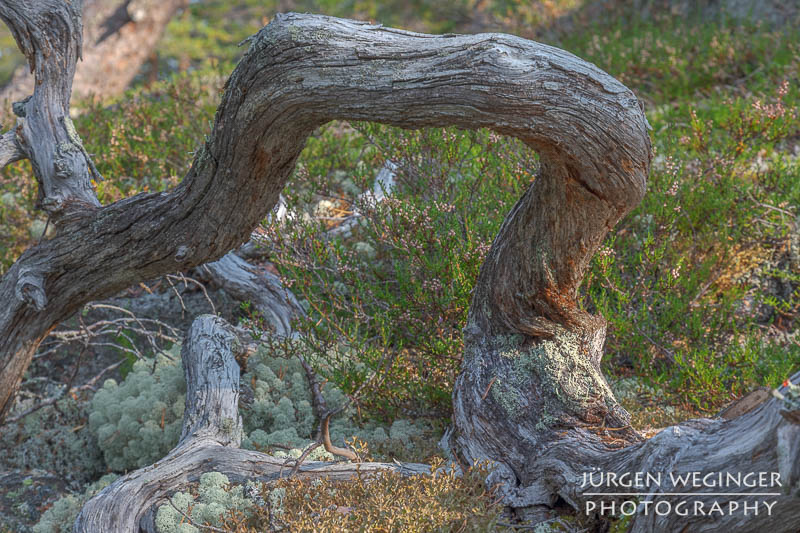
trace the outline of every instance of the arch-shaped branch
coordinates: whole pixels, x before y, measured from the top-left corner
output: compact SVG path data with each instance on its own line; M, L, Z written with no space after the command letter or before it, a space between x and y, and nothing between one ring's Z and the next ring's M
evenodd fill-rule
M68 126L68 86L79 46L72 4L47 0L38 3L0 2L0 15L11 25L41 80L32 99L24 105L14 139L32 161L42 188L42 206L50 210L58 235L27 251L0 281L0 405L4 411L39 341L51 327L90 300L106 297L136 282L217 259L246 240L253 228L276 202L311 131L331 119L378 121L406 128L451 125L467 128L486 127L521 139L540 154L542 172L505 220L478 278L466 327L463 369L454 392L454 430L449 441L460 459L490 458L495 461L494 479L504 483L505 502L516 508L547 508L560 499L577 508L592 497L574 488L582 469L600 467L614 472L654 470L662 472L727 468L740 473L752 468L779 472L791 485L780 503L783 516L760 516L758 522L743 521L740 514L705 519L672 514L672 519L643 514L633 521L634 531L679 530L690 523L693 531L748 530L768 525L777 531L792 531L796 524L784 520L798 515L796 414L787 417L776 400L732 421L694 421L668 430L643 444L614 398L599 369L605 322L580 310L576 299L578 287L591 257L610 228L643 197L650 160L646 119L633 93L599 69L563 51L507 35L431 36L327 17L292 14L278 17L250 40L250 48L229 79L212 131L182 183L169 193L141 195L99 208L88 186L90 166ZM602 528L604 516L591 515L589 523ZM48 109L50 121L39 120L40 107ZM49 54L35 52L38 45L48 47ZM64 39L64 52L52 44ZM32 133L43 129L44 142Z
M568 203L552 206L549 224L570 240L547 240L550 256L558 258L580 250L571 274L560 273L547 284L573 288L605 230L642 196L649 155L646 123L633 93L597 68L563 51L507 35L430 36L326 17L293 14L278 17L250 40L250 48L229 79L209 140L198 150L193 165L183 182L170 193L140 195L99 209L74 187L60 196L44 187L44 204L57 197L52 209L58 235L25 253L0 281L0 300L10 304L0 312L1 404L5 410L36 345L51 327L90 300L106 297L140 280L214 260L241 243L275 203L309 134L318 126L334 118L378 121L409 128L451 124L468 128L487 127L518 137L540 152L553 200L565 199ZM515 275L524 290L497 285L495 301L508 322L538 327L523 309L533 300L552 315L583 319L573 306L537 297L540 281L524 270ZM52 174L55 148L23 133L22 137L39 175ZM580 221L570 217L570 197L591 198L599 222L583 237ZM14 295L22 272L36 272L41 282L33 288L47 299L41 310ZM528 228L527 244L534 247L547 228ZM67 68L47 74L52 85L73 73ZM88 183L90 177L83 166L67 181ZM40 9L64 10L69 4L46 1ZM59 101L66 116L64 91L47 97ZM563 209L567 215L560 222L554 211ZM63 38L79 40L76 34L59 35ZM13 25L15 13L6 17Z

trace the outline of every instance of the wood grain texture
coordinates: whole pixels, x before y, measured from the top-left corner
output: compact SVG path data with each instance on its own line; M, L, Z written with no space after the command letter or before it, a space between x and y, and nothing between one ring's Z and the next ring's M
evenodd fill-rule
M534 183L508 214L480 272L466 325L463 367L454 390L454 427L447 442L462 463L489 458L495 465L490 482L499 483L506 505L533 516L565 502L579 513L591 497L578 490L581 473L598 468L608 472L779 472L787 482L772 514L749 518L739 514L709 517L639 514L631 522L632 531L795 531L800 511L796 417L774 399L733 420L705 419L685 422L644 441L629 424L629 415L619 406L600 370L606 322L581 310L576 294L591 258L610 228L639 202L644 194L651 155L646 118L634 94L607 74L563 50L501 34L429 36L358 22L311 15L283 14L249 40L249 50L228 80L213 130L181 184L170 192L140 195L100 208L88 187L87 161L77 152L56 149L70 138L58 119L66 113L71 76L80 43L74 5L49 0L35 5L6 1L0 9L42 80L17 127L18 139L42 185L41 205L49 211L57 229L56 236L25 252L0 282L0 369L0 405L5 410L36 346L52 327L88 301L109 296L137 282L218 259L243 242L274 205L311 131L332 119L375 121L410 129L431 126L485 127L518 138L540 154L541 169ZM247 453L210 438L188 442L215 442L213 458L184 442L166 458L175 470L160 472L161 489L183 482L201 458L208 468L226 472L250 464ZM111 491L133 482L152 487L146 468ZM601 530L608 525L606 517L586 516L590 528ZM212 429L221 423L210 416L196 418L200 428ZM57 23L42 27L42 9ZM121 506L120 498L110 498L108 506Z
M95 204L83 155L73 154L72 176L56 180L52 162L58 142L40 143L25 118L22 136L38 177L45 183L40 203L49 205L57 236L25 252L0 281L0 299L9 304L0 310L1 406L5 408L37 344L50 329L88 301L108 297L137 282L214 260L242 243L276 201L310 132L331 119L372 120L409 128L451 124L463 127L487 127L522 138L546 157L548 138L554 137L559 152L581 169L583 129L589 128L605 142L601 158L610 157L616 143L625 147L624 139L615 139L588 122L558 135L552 122L560 116L585 115L585 107L595 106L604 117L625 123L626 113L636 114L622 135L646 128L633 95L604 73L564 51L510 36L497 34L435 37L321 16L289 15L279 16L251 39L248 52L229 78L209 141L199 148L192 167L180 185L168 193L139 195L101 208ZM50 123L49 137L61 136L58 117L65 116L69 84L80 39L77 31L50 36L70 40L71 46L53 47L47 65L56 65L41 86L59 85L63 90L38 96L62 110ZM38 10L73 8L78 4L36 3ZM15 287L24 278L23 294L37 294L37 298L19 299ZM512 301L505 308L510 319L520 306ZM643 193L643 182L633 187L635 196ZM27 302L47 301L41 310ZM600 175L587 174L588 185ZM640 138L637 150L648 153ZM13 17L28 16L24 10ZM25 24L37 27L34 19Z

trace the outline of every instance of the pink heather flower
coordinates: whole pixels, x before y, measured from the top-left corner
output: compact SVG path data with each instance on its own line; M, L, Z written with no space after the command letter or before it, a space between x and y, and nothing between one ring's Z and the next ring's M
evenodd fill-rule
M679 186L678 181L674 181L671 186L669 190L665 193L669 196L673 197L677 195Z
M602 257L609 257L614 255L614 251L610 247L604 246L598 250L597 254Z

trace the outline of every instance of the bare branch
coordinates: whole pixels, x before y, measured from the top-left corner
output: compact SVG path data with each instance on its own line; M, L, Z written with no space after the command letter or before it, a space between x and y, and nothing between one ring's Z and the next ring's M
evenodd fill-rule
M330 420L335 413L330 411L321 422L321 430L323 442L322 443L327 451L332 454L341 456L351 461L358 462L360 459L356 453L349 449L338 447L333 445L330 438L329 425Z
M19 160L27 158L26 154L23 152L16 139L16 132L12 129L0 136L0 169Z
M121 360L108 366L103 369L88 381L79 387L70 387L71 381L74 380L74 373L73 377L59 396L53 397L41 402L22 412L12 417L6 419L5 423L15 423L43 408L54 404L68 396L78 392L89 390L94 391L98 382L103 376L116 369L123 364L126 360Z
M140 195L97 210L79 206L97 205L87 197L80 203L65 201L81 195L46 190L42 200L52 197L54 214L60 198L76 209L54 219L58 234L25 254L0 283L0 299L11 304L0 311L0 353L4 354L0 383L0 404L5 407L32 355L31 350L54 324L73 314L84 302L108 297L138 282L217 259L243 242L274 204L310 132L330 119L371 120L409 128L451 124L468 128L487 127L518 137L540 152L544 168L573 169L555 176L581 195L599 191L601 182L614 188L600 193L609 200L614 217L643 191L643 161L649 157L643 116L631 92L596 68L556 49L505 35L432 37L318 16L281 15L250 41L250 49L229 80L212 134L197 152L193 166L181 185L169 193ZM48 299L41 311L16 298L13 284L26 268L43 281L34 287ZM37 148L33 158L42 169L55 167L38 152L53 154L59 143L72 142L66 133L49 147L27 142L26 149ZM590 257L600 233L587 240L576 234L563 242L589 244L580 257ZM89 190L89 166L78 151L73 158ZM548 249L558 256L572 249L559 250L561 239L548 239ZM72 4L51 1L31 4L64 10ZM608 175L605 163L611 153L626 165L613 165ZM31 113L45 104L35 98L25 106ZM66 109L48 122L60 128ZM512 322L522 320L509 309L501 310ZM509 289L511 302L528 293ZM598 220L609 220L605 209L594 214ZM579 129L570 122L572 116L582 116ZM598 142L589 150L584 143L587 136ZM554 118L551 109L570 110ZM537 235L527 235L525 242L539 242ZM565 220L566 227L579 227L575 220ZM34 324L16 331L13 324ZM622 127L604 128L609 121ZM580 259L575 266L580 267L589 259Z

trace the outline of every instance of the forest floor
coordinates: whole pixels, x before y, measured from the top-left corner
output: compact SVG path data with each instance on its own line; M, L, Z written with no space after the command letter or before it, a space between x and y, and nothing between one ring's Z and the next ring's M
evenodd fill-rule
M689 13L676 9L632 10L622 2L555 1L534 8L507 2L401 2L259 1L229 2L209 0L192 4L172 21L156 55L123 98L76 102L75 124L106 181L96 186L101 202L109 203L143 191L161 191L178 183L210 126L224 81L244 49L236 45L285 8L372 20L425 32L504 31L556 45L592 62L630 86L645 105L655 153L647 194L641 205L611 231L581 287L582 305L609 320L604 368L613 390L644 435L690 417L714 416L747 393L772 389L800 367L800 85L800 18L783 2L765 2L774 8L757 19L737 13ZM392 365L335 427L339 440L355 436L377 460L442 461L436 444L450 416L450 395L461 357L461 334L478 268L507 211L535 177L537 157L515 141L485 131L467 132L449 128L409 133L374 124L332 123L314 133L284 194L293 218L263 223L262 233L271 240L257 266L277 272L308 313L295 324L302 341L277 344L247 302L232 302L212 285L206 289L217 310L260 335L265 347L255 363L242 365L247 446L277 453L309 444L312 428L303 403L307 395L290 370L295 352L314 362L332 397L341 401L391 359ZM66 531L90 483L159 458L175 443L171 430L179 420L181 386L171 362L155 363L161 347L175 357L181 333L193 316L212 309L200 287L179 278L166 278L131 289L113 303L141 318L160 319L156 348L146 342L126 311L90 309L59 329L29 370L11 419L51 398L62 398L2 427L0 439L0 531ZM317 507L285 505L287 523L302 524L312 516L324 528L386 523L386 530L408 530L409 510L390 505L405 493L407 508L422 500L398 480L387 479L369 499L357 488L336 493L336 487L285 486L286 498L314 490ZM45 219L32 208L37 192L26 162L5 169L0 184L0 274L45 231ZM456 531L464 524L481 524L481 530L508 529L492 495L473 478L425 488L437 502L441 530ZM387 160L398 164L391 200L372 210L358 202ZM327 239L324 234L359 209L364 220L347 238ZM0 76L19 63L8 35L0 36ZM568 520L552 524L553 531L570 531L579 526ZM206 503L198 492L186 501L200 509ZM233 515L209 523L232 528ZM108 404L132 416L112 418ZM289 421L299 429L290 434L280 425Z

